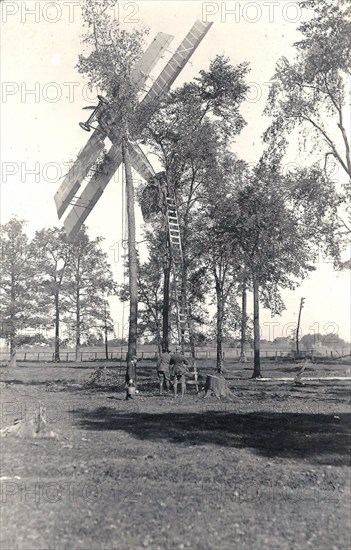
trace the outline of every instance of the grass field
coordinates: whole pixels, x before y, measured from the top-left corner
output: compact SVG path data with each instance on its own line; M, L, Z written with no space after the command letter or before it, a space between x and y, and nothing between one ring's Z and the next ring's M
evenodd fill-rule
M1 440L1 483L2 503L1 550L143 549L287 549L345 549L350 547L350 365L308 365L305 386L292 388L291 382L276 379L293 377L299 366L287 363L265 364L263 375L274 380L250 381L252 365L228 363L226 377L235 396L232 401L219 401L212 396L205 400L191 387L183 400L158 395L154 366L148 362L140 365L138 376L140 395L131 401L124 401L123 372L115 363L108 368L109 378L92 387L87 384L96 364L21 364L14 370L1 368L2 427L11 426L15 420L34 417L41 405L46 407L48 423L58 438L20 438L8 435ZM214 366L204 360L197 366L205 374ZM318 377L339 377L344 379L320 381Z

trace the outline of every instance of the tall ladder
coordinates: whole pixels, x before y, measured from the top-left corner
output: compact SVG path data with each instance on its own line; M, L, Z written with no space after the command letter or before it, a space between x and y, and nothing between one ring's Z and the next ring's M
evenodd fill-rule
M191 327L188 305L182 298L182 287L181 289L182 279L183 255L182 249L178 215L175 197L168 194L166 197L166 212L169 240L171 252L171 259L173 283L175 297L177 326L179 345L183 347L184 340L186 336L190 337Z

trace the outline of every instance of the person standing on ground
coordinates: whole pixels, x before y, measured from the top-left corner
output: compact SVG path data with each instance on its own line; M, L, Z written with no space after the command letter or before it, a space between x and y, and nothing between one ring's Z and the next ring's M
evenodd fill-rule
M137 360L137 356L133 355L135 356L132 356L131 360L127 359L127 368L125 380L126 398L126 400L133 399L133 395L135 394L136 388L136 374Z
M174 391L174 397L176 398L177 394L177 390L178 382L180 382L181 386L181 397L183 398L185 393L186 385L186 380L185 376L189 369L188 368L189 363L185 357L176 348L176 352L172 354L170 359L171 375Z
M159 392L161 396L163 392L163 385L165 385L167 393L169 391L170 377L170 360L171 356L169 350L165 350L167 351L162 352L158 359L157 366L157 374L159 382Z

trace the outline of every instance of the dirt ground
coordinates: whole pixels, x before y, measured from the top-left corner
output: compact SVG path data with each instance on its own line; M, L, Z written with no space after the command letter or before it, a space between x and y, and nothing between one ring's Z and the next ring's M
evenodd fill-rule
M12 426L16 420L35 418L41 405L45 407L48 424L58 437L49 438L5 436L1 438L1 550L72 550L205 549L227 550L306 549L328 550L350 548L350 364L310 365L305 370L305 386L293 388L290 381L276 379L294 376L299 367L291 363L263 363L263 376L276 380L251 381L252 364L226 364L226 377L235 397L230 401L219 401L213 396L205 400L190 386L183 401L170 395L159 396L154 365L146 362L138 368L139 395L129 402L124 399L122 368L112 362L100 383L89 387L89 377L99 364L20 364L15 370L1 369L1 427ZM208 361L198 361L198 368L204 375L214 369ZM315 377L344 377L344 380L316 380Z

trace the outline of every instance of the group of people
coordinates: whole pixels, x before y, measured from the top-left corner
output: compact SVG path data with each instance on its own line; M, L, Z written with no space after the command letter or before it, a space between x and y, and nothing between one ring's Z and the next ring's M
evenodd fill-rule
M159 357L157 365L157 374L159 382L159 391L162 396L164 387L168 393L170 389L170 384L173 384L174 397L178 396L177 395L178 382L181 386L181 396L184 397L186 386L186 374L188 371L189 364L186 358L176 349L174 353L169 350L163 352Z

